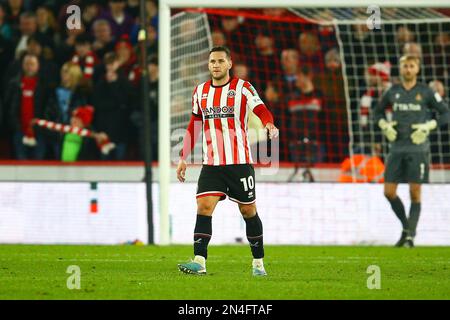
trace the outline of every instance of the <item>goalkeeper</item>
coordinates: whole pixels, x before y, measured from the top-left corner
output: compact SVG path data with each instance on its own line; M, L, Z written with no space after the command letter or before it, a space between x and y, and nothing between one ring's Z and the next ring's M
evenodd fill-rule
M393 85L390 89L386 91L375 110L375 121L381 129L384 135L390 143L390 150L386 162L384 194L401 223L403 228L400 240L396 243L396 247L413 247L421 208L421 184L428 182L430 159L430 149L429 134L439 126L446 124L449 120L449 112L448 107L441 96L433 91L425 84L416 82L420 67L420 60L416 56L406 55L400 58L400 69L401 83ZM403 203L397 195L397 189L398 183L408 183L410 189L411 205L408 218ZM386 120L385 109L392 107L392 121ZM437 112L438 116L437 120L431 118L433 111Z

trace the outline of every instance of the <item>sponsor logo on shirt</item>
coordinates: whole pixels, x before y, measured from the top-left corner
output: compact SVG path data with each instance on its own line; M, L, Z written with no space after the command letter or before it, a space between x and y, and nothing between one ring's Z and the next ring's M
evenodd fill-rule
M205 119L224 118L229 118L234 117L234 107L232 106L214 106L212 107L207 107L203 108L203 112L205 116Z
M227 94L227 97L231 98L236 96L236 91L234 90L229 90Z
M250 92L254 95L258 95L255 88L254 89L253 85L250 84L249 88Z
M421 111L421 106L420 104L406 103L394 103L393 106L393 110L396 111Z

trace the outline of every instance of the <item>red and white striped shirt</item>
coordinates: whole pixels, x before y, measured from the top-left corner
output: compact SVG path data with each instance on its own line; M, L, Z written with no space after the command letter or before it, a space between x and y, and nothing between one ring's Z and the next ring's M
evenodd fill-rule
M269 122L273 123L273 119L271 114L267 109L254 88L249 82L236 78L231 78L229 82L222 86L214 86L211 80L205 82L197 86L193 92L192 101L192 111L193 115L186 135L190 134L193 139L186 139L185 136L182 158L185 159L194 146L196 138L194 135L193 124L195 120L201 117L203 129L203 136L202 140L203 148L203 164L208 165L221 165L242 164L253 163L252 159L248 134L248 121L249 113L253 111L262 121L264 126ZM191 141L190 146L188 141Z

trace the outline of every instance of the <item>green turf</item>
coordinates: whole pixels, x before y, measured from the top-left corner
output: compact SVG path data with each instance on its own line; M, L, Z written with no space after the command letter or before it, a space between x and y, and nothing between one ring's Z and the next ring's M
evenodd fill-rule
M0 299L240 299L450 299L450 247L418 247L413 249L381 247L337 247L267 246L265 263L268 276L264 278L251 277L251 264L250 251L247 246L210 246L206 277L181 274L177 269L177 263L187 261L192 253L192 246L141 246L47 246L1 245L0 250ZM368 290L367 285L367 267L375 264L381 269L381 289ZM70 265L78 265L81 270L81 289L69 290L66 285L67 278L71 275L65 272Z

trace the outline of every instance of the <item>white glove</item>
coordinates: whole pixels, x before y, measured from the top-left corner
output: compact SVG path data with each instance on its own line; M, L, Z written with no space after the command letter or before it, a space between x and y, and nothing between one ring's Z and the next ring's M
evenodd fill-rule
M380 119L378 123L378 125L382 130L383 133L390 142L391 142L395 141L397 136L397 132L393 127L397 125L397 123L398 122L394 121L389 122L384 119Z
M414 144L421 144L425 142L431 130L435 129L437 127L437 123L436 120L430 120L425 123L415 124L414 123L411 127L416 130L410 136Z

